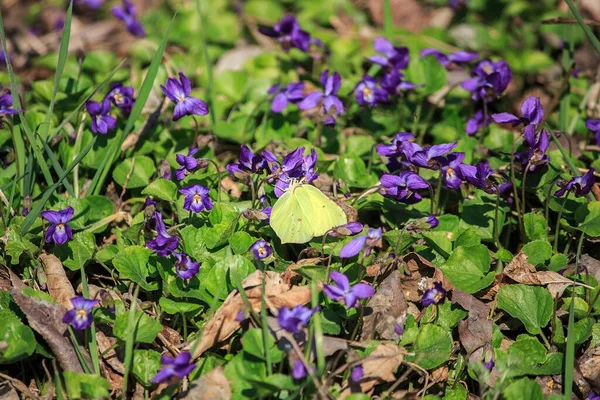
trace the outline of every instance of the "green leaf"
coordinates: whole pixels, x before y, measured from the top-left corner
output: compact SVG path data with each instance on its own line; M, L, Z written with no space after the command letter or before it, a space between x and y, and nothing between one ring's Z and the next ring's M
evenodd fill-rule
M420 328L415 344L415 355L407 357L408 360L416 363L426 369L432 369L444 363L449 360L452 350L452 338L449 332L443 328L432 324L426 324Z
M159 304L165 313L173 315L178 314L192 313L197 311L201 309L203 305L193 303L176 301L163 297L159 298Z
M600 237L600 201L593 201L588 203L584 206L586 210L582 213L585 217L579 225L578 229L585 233L587 235L593 237ZM579 214L579 209L576 213Z
M523 246L522 250L527 256L527 261L534 266L543 265L552 257L552 246L548 241L544 240L535 240Z
M548 226L544 216L539 213L535 213L531 212L524 215L523 218L524 223L525 231L528 241L541 240L547 240L548 238L547 232Z
M132 366L132 373L142 384L147 387L151 386L151 380L157 373L161 366L160 362L161 356L159 352L152 350L134 350Z
M89 232L80 232L73 235L73 240L69 241L66 246L57 246L55 251L63 263L64 266L74 271L79 269L92 259L95 250L96 244L95 238L93 234Z
M468 312L464 310L457 305L450 302L446 301L436 307L432 306L427 307L422 319L425 321L433 320L437 311L437 317L436 324L443 328L450 331L463 319L468 315Z
M445 395L442 400L466 400L467 398L468 392L466 388L462 385L459 384L454 386L454 388L453 388L449 385L446 390Z
M162 326L160 323L143 312L136 310L135 320L134 324L137 328L135 333L134 342L137 343L152 343L158 334L162 330ZM127 338L128 331L128 325L129 312L124 310L116 316L113 333L116 337L124 342ZM129 329L134 329L133 325Z
M566 267L568 263L567 255L560 253L552 256L549 264L548 269L552 271L557 272Z
M251 235L244 231L238 231L233 234L228 240L230 246L232 250L235 254L243 254L247 252L252 244L257 240L251 236Z
M542 390L539 384L534 380L528 378L524 378L519 380L512 383L503 390L502 394L506 400L520 400L524 399L533 400L543 400Z
M524 325L527 331L532 334L539 334L542 328L546 326L550 320L553 310L553 305L552 296L546 288L541 287L516 284L518 285L508 285L501 287L496 297L499 308L507 312L513 317L519 319Z
M163 178L159 178L151 183L144 189L142 190L142 194L153 196L160 199L170 202L176 202L177 198L177 188L176 184Z
M412 59L408 66L406 79L411 82L423 86L416 89L416 93L423 97L429 96L440 89L446 84L447 74L445 69L434 56L428 56L427 57L423 57Z
M36 348L37 344L33 332L30 327L24 325L21 321L13 312L3 308L0 312L0 341L5 344L0 352L0 364L9 364L21 360L30 356Z
M547 354L543 345L534 337L527 335L519 335L514 343L509 347L506 358L498 360L498 367L501 373L505 373L507 377L515 377L527 375L551 375L560 373L562 366L562 353L551 353Z
M109 397L109 389L110 387L108 381L99 375L78 373L71 371L66 371L63 373L65 385L65 388L69 399L92 399L105 398Z
M470 293L474 293L490 285L494 279L494 272L487 272L490 270L491 262L489 251L485 245L478 245L466 247L457 247L445 264L443 264L440 268L451 283L463 291Z
M146 282L149 275L148 262L152 251L145 247L136 245L127 247L117 254L113 259L113 265L119 272L121 277L132 281L140 285L144 290L151 291L158 289L158 282Z
M36 254L38 251L38 247L36 246L28 240L24 238L11 227L7 232L7 236L6 240L5 249L6 254L11 258L11 264L15 265L19 263L20 256L24 253L29 253Z
M366 166L363 160L354 154L347 153L341 155L336 161L334 165L333 172L334 177L343 181L351 187L362 188L368 188L374 181L369 177Z
M122 187L126 184L129 189L144 187L148 185L151 177L155 172L155 166L153 161L149 157L143 156L135 156L135 157L124 160L116 166L113 172L113 179Z
M223 245L227 243L235 231L239 220L239 213L236 217L225 222L216 224L212 227L203 228L204 240L208 249L213 249Z
M242 342L243 350L249 354L262 360L265 360L265 350L262 329L254 328L249 330L243 335ZM278 348L271 334L267 336L267 349L270 353L272 362L280 362L283 358L283 352Z

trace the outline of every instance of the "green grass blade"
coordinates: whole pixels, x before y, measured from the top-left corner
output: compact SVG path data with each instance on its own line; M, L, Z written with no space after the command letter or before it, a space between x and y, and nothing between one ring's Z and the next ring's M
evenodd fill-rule
M18 125L10 128L13 145L15 152L15 159L17 167L17 176L25 176L25 167L27 162L26 158L24 142L20 131L20 127ZM25 181L21 180L21 193L25 195ZM13 99L16 94L13 92Z
M49 145L42 139L41 142L47 155L51 162L55 170L60 177L64 172L60 164ZM74 190L72 186L65 177L63 184L71 196L72 197L76 197Z
M575 341L576 337L574 329L574 306L575 300L574 291L573 289L569 311L568 324L565 359L564 369L564 389L565 399L572 399L573 381L573 374L575 362ZM574 285L570 288L574 289Z
M124 370L122 393L123 391L123 398L126 399L128 383L128 378L131 371L135 336L137 329L137 324L135 320L136 309L139 292L139 286L136 285L131 300L128 318L127 334L125 346Z
M383 0L383 7L384 31L385 37L389 40L391 40L393 35L393 22L392 17L391 0Z
M590 41L592 45L598 54L600 54L600 42L593 32L591 28L585 23L581 15L575 6L572 0L565 0L566 3L569 9Z
M212 124L216 124L216 118L214 106L215 105L214 96L214 85L212 64L209 57L208 49L208 45L206 37L205 30L206 26L204 17L201 9L200 0L195 0L200 26L203 50L207 71L207 76L208 84L207 91L209 106L209 112L211 119Z
M4 24L2 14L0 11L0 37L2 41L3 49L6 55L6 64L10 80L11 91L13 99L13 106L17 109L24 110L19 98L16 77L10 59L10 54L8 51ZM20 126L25 133L33 148L36 159L39 164L46 181L49 186L54 183L48 167L39 149L35 144L34 137L32 132L22 112L17 115L19 115ZM18 156L24 157L24 144L22 136L16 138L15 146L19 146L20 148L15 147ZM20 172L24 172L24 168L24 164L23 167L19 166L19 168L23 168ZM20 134L21 130L19 129L17 133ZM30 162L34 161L30 158Z
M122 143L132 130L135 122L139 117L151 91L160 66L170 33L176 17L177 13L175 13L163 38L153 58L139 92L132 111L129 117L125 128L118 137L118 140L114 140L100 167L96 172L90 185L89 192L95 195L99 194L108 173L112 165L119 155Z
M46 116L42 125L40 134L43 140L47 140L47 136L49 131L50 121L53 112L61 78L65 67L67 57L71 31L71 26L73 6L73 0L71 0L67 11L60 44L58 60L54 78L53 89L51 99Z
M96 328L94 322L92 318L92 323L90 327L90 334L86 335L88 340L88 345L92 362L94 369L95 374L100 375L100 370L99 353L96 340ZM87 279L83 263L80 267L81 275L82 293L85 298L90 299L89 290L87 282Z
M73 169L77 165L78 165L91 149L98 138L94 137L82 151L78 155L63 173L59 177L56 183L55 183L46 189L41 197L24 220L21 226L21 235L24 236L28 231L35 220L40 214L45 204L51 196L58 188L66 177Z

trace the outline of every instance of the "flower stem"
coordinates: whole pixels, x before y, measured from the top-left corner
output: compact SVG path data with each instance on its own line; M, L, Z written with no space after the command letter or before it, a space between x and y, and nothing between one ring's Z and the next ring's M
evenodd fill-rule
M435 208L432 207L433 211L432 210L432 214L441 214L440 207L440 201L442 185L443 177L442 178L442 173L440 171L437 183L435 198Z
M494 238L498 249L502 248L500 241L500 225L498 220L499 216L500 195L498 186L496 184L496 198L494 222Z
M421 99L417 105L415 112L414 119L414 121L412 127L411 133L415 134L417 131L418 125L420 120L423 102ZM418 143L421 144L423 138L419 137L417 140Z
M513 145L513 157L511 157L510 167L511 173L510 178L513 190L513 194L515 199L515 206L517 213L521 238L525 238L524 222L522 216L520 212L521 209L518 194L516 185L515 172L514 157L516 142Z
M524 215L526 210L526 181L527 175L529 171L530 165L530 163L528 163L524 172L523 173L523 179L521 185L521 212L520 210L521 215Z
M570 190L568 190L559 210L558 216L555 229L554 245L553 248L554 253L558 252L557 251L558 243L559 236L560 222L563 212L565 206L570 193Z

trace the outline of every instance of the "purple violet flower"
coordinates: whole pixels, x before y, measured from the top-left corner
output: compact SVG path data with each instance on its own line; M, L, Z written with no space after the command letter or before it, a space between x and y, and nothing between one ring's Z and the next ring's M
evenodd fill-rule
M421 304L426 307L433 304L438 304L444 300L446 296L446 292L443 288L440 282L435 282L433 287L429 289L425 290L425 291L421 300Z
M199 271L200 267L200 263L193 261L189 255L185 253L173 252L172 254L176 257L175 266L175 270L177 275L183 279L188 280L195 276Z
M160 383L175 380L181 380L192 372L197 365L191 361L191 355L188 351L184 351L173 358L165 354L162 355L161 360L161 370L152 379L152 383Z
M600 145L600 119L588 119L585 124L586 128L593 132L594 132L595 136L596 143L599 147Z
M364 374L363 368L360 364L359 366L354 367L351 372L350 379L352 382L357 383L362 379Z
M295 380L299 380L305 378L309 373L309 372L303 362L299 360L296 360L293 365L292 376ZM314 371L314 368L310 367L311 372Z
M302 110L309 110L314 108L321 104L321 112L325 117L325 125L330 126L335 126L335 117L344 114L344 107L342 101L336 96L341 86L341 76L336 72L329 74L329 70L326 70L321 74L320 81L324 88L323 92L319 91L315 91L308 94L297 106Z
M395 47L386 39L382 37L379 37L374 40L374 50L380 54L369 57L368 60L373 63L389 68L391 70L397 70L407 68L409 61L409 50L405 47Z
M328 236L334 237L338 237L353 236L363 231L363 225L358 222L348 222L350 223L336 227L329 231Z
M46 243L51 243L53 242L58 245L62 245L68 241L73 239L72 230L68 223L72 218L74 214L74 210L70 205L64 209L59 211L51 211L49 210L41 212L41 216L50 223L45 235L45 239Z
M423 148L417 144L412 142L404 142L402 146L406 157L413 165L429 169L439 170L445 162L443 156L447 154L455 148L458 144L457 142L437 145L435 145Z
M318 177L314 169L317 161L317 154L314 148L309 155L303 156L305 148L300 147L285 156L280 164L277 159L272 153L265 151L263 154L269 167L272 172L270 182L275 181L274 188L275 196L280 197L286 191L289 186L291 179L300 179L304 178L305 183L310 183Z
M290 333L295 334L299 333L308 323L310 319L317 309L311 309L301 305L295 307L290 309L285 307L281 308L277 318L279 326Z
M273 252L273 250L269 243L263 240L259 239L252 244L249 249L253 252L254 255L257 260L261 260L265 259L270 256Z
M91 118L91 129L93 133L100 134L107 134L107 132L115 128L117 123L116 119L109 114L111 109L110 99L106 98L101 102L90 101L86 102L86 108Z
M379 103L384 103L388 101L388 92L381 88L377 87L377 80L371 76L365 75L362 80L358 83L354 89L356 95L356 99L359 105L363 106L368 105L372 107Z
M253 152L247 145L241 145L240 150L240 155L237 163L228 164L226 168L229 174L241 180L246 180L250 174L261 173L267 168L267 162L264 156Z
M496 123L509 123L514 127L523 124L524 126L537 125L544 119L544 111L541 105L539 98L535 97L529 97L522 102L521 109L522 117L519 118L515 115L506 112L493 114L491 116Z
M340 254L340 258L350 258L355 256L359 254L364 247L364 256L369 256L373 248L378 246L381 244L382 232L381 228L373 229L375 228L369 228L366 235L357 236L349 242L341 249Z
M438 225L439 227L439 221L436 215L434 214L432 214L428 216L425 222L430 225L431 229L435 229Z
M73 3L77 5L80 3L84 6L85 6L91 9L96 10L100 9L104 4L104 0L77 0Z
M404 79L404 74L396 70L392 70L387 72L382 76L380 84L382 88L386 90L390 95L399 95L405 91L414 89L424 86L422 85L418 85Z
M574 177L566 183L558 183L560 189L555 192L554 196L558 197L562 197L565 193L569 192L574 191L576 197L580 197L588 194L591 190L595 183L595 177L594 175L595 169L591 167L584 175L580 176Z
M476 60L480 56L474 52L469 52L462 50L457 51L449 54L446 54L436 49L426 48L421 51L420 57L433 56L439 61L442 66L447 67L453 64L463 64L470 63Z
M503 194L512 188L512 184L507 180L504 182L497 183L496 181L491 179L491 177L494 171L490 168L488 162L481 162L474 166L463 164L461 171L466 181L489 194L493 194L497 193L501 195Z
M497 62L493 62L489 60L482 60L470 71L473 77L462 82L461 86L466 90L472 93L472 99L490 101L504 92L512 78L512 72L507 64L503 59Z
M180 189L179 192L185 196L183 208L186 210L196 213L206 210L211 210L213 207L213 203L209 195L209 188L196 184Z
M93 307L99 304L99 300L89 300L81 296L77 296L70 299L73 308L67 311L63 317L62 322L69 324L76 330L84 330L90 327L93 321L91 311Z
M207 163L194 157L194 155L200 150L195 147L189 149L187 156L180 153L176 154L176 161L181 167L175 170L175 178L178 180L182 180L188 175L186 174L192 173L199 169L207 167Z
M111 89L106 97L117 107L123 110L127 115L131 112L134 102L134 91L132 87L125 86L120 82L116 82L111 85Z
M136 9L132 2L128 0L123 0L122 7L116 6L112 8L112 12L113 16L120 20L124 22L128 31L132 34L138 37L144 37L146 33L142 25L138 19L137 20Z
M409 167L409 162L401 162L399 158L405 155L403 142L410 142L414 140L415 136L410 133L404 132L399 132L392 141L390 145L383 144L379 144L376 149L377 153L382 156L388 158L387 166L390 171L395 171L400 169L402 165L407 164Z
M413 204L421 201L423 199L418 192L418 190L427 189L429 188L429 183L417 174L411 171L403 171L396 175L385 174L379 179L382 186L379 193L387 197L391 197L406 204Z
M153 217L155 221L157 235L156 238L151 240L146 243L146 247L156 252L159 256L165 257L172 253L178 246L179 242L179 238L175 236L169 234L166 228L160 212L155 211Z
M323 286L323 290L327 297L334 301L344 301L347 307L358 307L358 300L372 297L375 293L375 291L371 285L363 283L358 283L352 286L350 286L348 278L342 273L333 271L330 273L330 277L334 284L332 285L326 284Z
M467 170L468 172L470 166L466 166L463 162L466 153L458 152L457 153L453 153L448 156L442 166L440 171L442 175L443 181L446 187L450 189L460 189L461 183L465 180L465 176L463 171Z
M470 136L474 136L478 131L488 126L492 122L492 117L488 115L486 118L483 110L478 110L473 117L469 118L466 124L466 128L465 130L466 134Z
M274 85L268 90L268 94L274 95L271 105L271 112L280 113L290 104L296 104L304 98L304 82L295 82L282 87L278 84Z
M175 107L173 115L173 121L177 121L184 116L189 115L195 115L202 116L207 115L209 111L208 106L203 100L190 96L191 90L192 89L191 82L185 75L183 72L179 72L179 80L175 78L167 78L166 87L161 85L161 88L163 92L169 99L175 103Z
M11 115L16 114L20 112L21 111L13 108L12 109L13 103L13 98L11 93L7 93L1 96L0 97L0 115Z
M600 400L600 395L593 391L591 391L588 396L587 399L588 400Z
M297 48L305 53L309 50L310 36L307 32L301 29L295 17L290 15L286 15L277 23L272 27L259 27L259 32L267 36L278 40L283 50L287 52L293 47Z
M514 156L521 164L523 168L529 168L529 171L533 171L537 169L537 167L544 166L549 162L549 158L546 153L550 143L550 138L548 132L542 129L540 133L536 135L535 130L535 125L531 124L524 128L524 146L529 147L525 152L516 154Z

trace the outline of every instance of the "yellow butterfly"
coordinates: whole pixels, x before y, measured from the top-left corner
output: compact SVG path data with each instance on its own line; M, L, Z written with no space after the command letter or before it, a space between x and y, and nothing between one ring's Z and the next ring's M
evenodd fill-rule
M270 224L282 243L307 243L314 237L321 236L333 228L347 223L347 218L341 207L331 200L315 187L311 185L292 180L288 189L277 201L273 207L270 218Z

